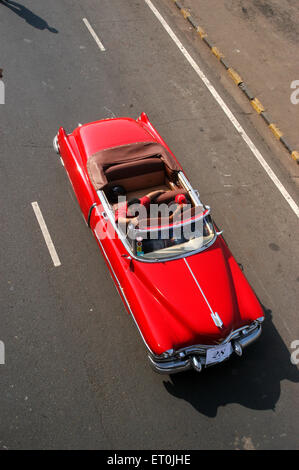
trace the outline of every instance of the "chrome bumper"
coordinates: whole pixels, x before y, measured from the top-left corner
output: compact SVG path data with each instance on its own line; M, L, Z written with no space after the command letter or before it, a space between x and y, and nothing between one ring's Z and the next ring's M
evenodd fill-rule
M215 364L210 364L206 365L206 356L207 350L212 348L215 346L205 345L195 345L176 351L171 352L167 358L165 355L157 356L149 355L149 360L152 367L155 371L161 374L172 374L186 371L190 369L193 369L199 372L204 368L213 365L221 363L222 362L215 362ZM223 345L230 342L233 350L237 355L241 356L244 348L245 348L258 339L262 330L262 325L263 318L255 321L250 325L234 331L221 343Z

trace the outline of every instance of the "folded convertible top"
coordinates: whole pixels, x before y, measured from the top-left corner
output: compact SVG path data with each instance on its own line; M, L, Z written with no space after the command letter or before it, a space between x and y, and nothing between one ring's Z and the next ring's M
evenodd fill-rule
M109 183L105 173L108 168L115 165L138 161L152 157L156 157L160 158L171 173L181 171L180 166L163 145L153 142L141 142L105 149L98 152L89 157L87 161L87 169L91 182L96 190L101 190Z

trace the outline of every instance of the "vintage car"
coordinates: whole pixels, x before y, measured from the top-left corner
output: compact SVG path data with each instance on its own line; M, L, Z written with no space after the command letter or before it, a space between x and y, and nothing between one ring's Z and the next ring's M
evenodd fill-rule
M224 361L234 353L241 356L244 349L260 336L264 313L258 300L210 215L210 208L201 202L198 191L193 188L182 168L164 141L150 122L146 114L142 113L137 120L126 118L106 119L78 126L70 135L61 127L53 142L54 148L61 159L77 198L84 218L94 235L127 311L132 317L146 346L150 363L156 372L169 374L194 369L199 372L204 368ZM175 205L170 215L155 212L154 217L148 211L150 206L163 204L165 208ZM143 215L138 216L137 201L141 204L142 199L147 201L147 207L143 206ZM128 209L131 200L135 201L134 214ZM181 215L177 221L172 217L176 211ZM148 194L156 194L154 199L149 199ZM118 223L121 211L123 223Z

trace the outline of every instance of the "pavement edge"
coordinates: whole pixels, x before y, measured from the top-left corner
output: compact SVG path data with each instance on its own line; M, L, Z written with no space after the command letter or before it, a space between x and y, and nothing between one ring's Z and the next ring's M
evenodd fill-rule
M190 12L190 8L186 9L179 0L171 0L179 10L183 16L195 30L200 38L209 48L212 53L224 67L232 80L248 99L253 108L262 118L276 139L280 141L283 146L288 152L292 159L299 164L299 152L291 146L281 130L279 128L273 121L271 117L257 97L250 91L250 89L236 70L228 64L223 53L219 50L209 38L205 30L199 25Z

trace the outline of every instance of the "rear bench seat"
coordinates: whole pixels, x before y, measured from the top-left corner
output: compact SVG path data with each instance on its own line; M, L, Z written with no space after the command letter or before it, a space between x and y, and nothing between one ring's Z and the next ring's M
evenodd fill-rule
M133 161L111 166L104 171L108 181L107 189L109 190L112 186L119 185L123 186L128 193L130 192L165 184L165 173L164 164L160 158L156 157L151 157L138 161Z

